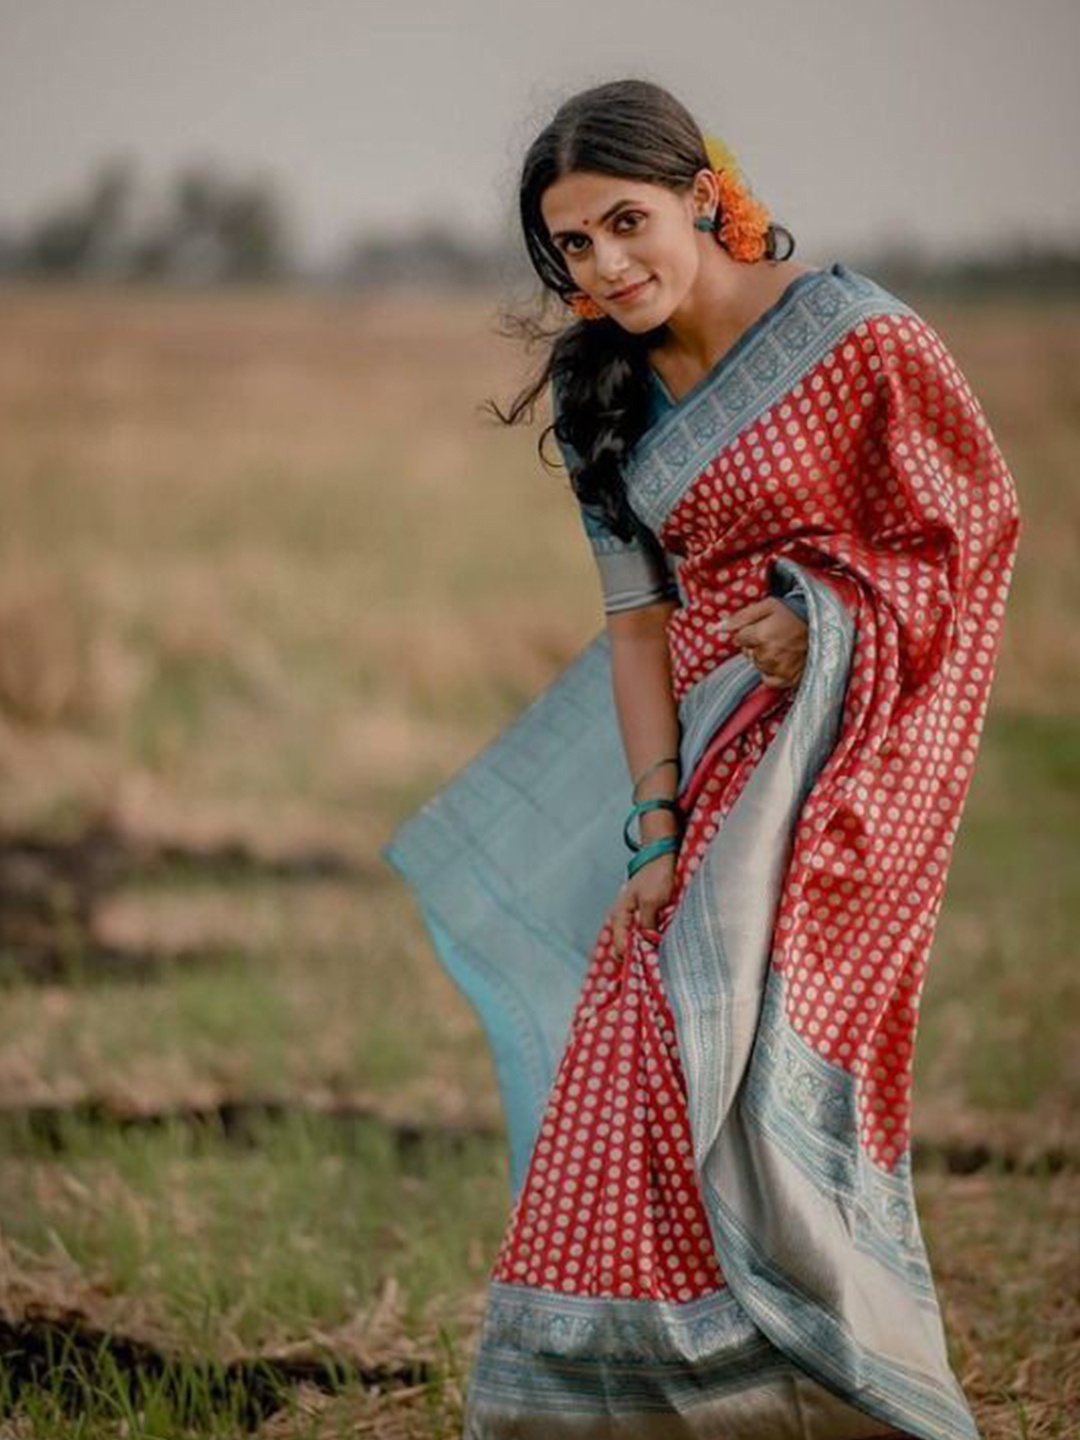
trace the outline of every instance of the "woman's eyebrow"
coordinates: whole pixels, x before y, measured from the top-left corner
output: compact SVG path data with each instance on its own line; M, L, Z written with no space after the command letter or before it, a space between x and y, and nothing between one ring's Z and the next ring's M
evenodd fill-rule
M610 218L618 211L624 207L639 204L634 200L627 198L617 201L611 206L599 217L598 224L602 224ZM582 233L574 230L560 230L553 233L551 238L554 240Z

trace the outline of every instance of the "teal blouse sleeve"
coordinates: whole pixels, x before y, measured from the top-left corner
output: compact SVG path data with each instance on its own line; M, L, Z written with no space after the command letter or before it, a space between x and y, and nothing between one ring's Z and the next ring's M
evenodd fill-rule
M624 539L613 532L605 522L598 507L578 501L579 511L587 539L593 552L600 578L604 613L617 613L665 601L678 601L679 592L673 564L655 536L641 521L637 521L635 533L630 539ZM561 440L556 432L556 440L568 473L573 476L582 464L582 458L573 446ZM557 401L553 391L553 407L557 417Z

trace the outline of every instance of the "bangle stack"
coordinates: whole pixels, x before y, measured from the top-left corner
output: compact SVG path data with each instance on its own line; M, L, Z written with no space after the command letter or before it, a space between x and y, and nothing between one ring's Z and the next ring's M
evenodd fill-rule
M626 845L633 853L627 867L627 878L632 877L640 868L662 855L676 852L680 843L678 835L664 836L647 843L632 838L630 831L634 819L647 813L663 810L671 811L681 823L681 815L677 799L662 797L655 797L642 800L634 799L631 809L624 825L623 837ZM634 782L633 791L635 797L642 782L664 765L679 765L678 757L665 757L646 769Z
M673 835L660 838L641 847L632 855L627 867L627 877L631 877L646 864L662 855L677 852L679 845L679 838Z
M635 818L643 814L661 810L668 810L678 817L680 813L678 804L674 799L662 798L656 798L634 802L624 824L623 839L628 849L637 853L643 848L642 841L634 841L630 833L630 828Z

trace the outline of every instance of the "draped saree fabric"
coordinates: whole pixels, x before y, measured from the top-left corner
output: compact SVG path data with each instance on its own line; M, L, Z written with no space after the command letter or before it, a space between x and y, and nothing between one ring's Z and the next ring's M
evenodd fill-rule
M609 640L601 632L515 721L396 832L382 852L411 885L442 962L474 1005L492 1048L509 1130L513 1211L492 1275L467 1396L466 1436L847 1440L904 1433L930 1440L969 1440L978 1432L950 1364L913 1196L910 1165L911 1070L920 990L988 702L1020 527L1015 487L970 386L929 324L873 281L840 265L801 274L689 393L676 401L653 371L654 415L623 473L640 533L624 542L582 506L608 613L675 598L667 629L680 736L683 833L672 896L653 931L633 926L626 956L616 956L605 917L626 872L621 829L630 789L612 696ZM797 687L769 688L719 625L724 616L773 593L806 619L809 653Z

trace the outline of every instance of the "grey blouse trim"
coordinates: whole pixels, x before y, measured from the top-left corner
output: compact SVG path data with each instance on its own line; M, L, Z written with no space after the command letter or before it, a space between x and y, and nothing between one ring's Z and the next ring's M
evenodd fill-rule
M679 600L679 593L673 558L668 556L651 530L638 520L635 535L628 540L616 535L605 523L598 508L578 501L579 510L586 535L593 552L600 578L603 608L608 615L665 601ZM556 439L567 471L572 476L582 467L582 457L573 446L561 440L556 432ZM554 413L558 414L557 395L553 387L552 396Z

